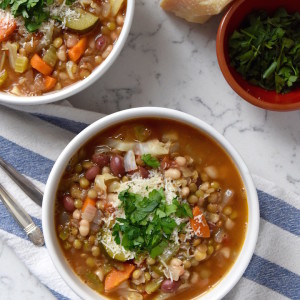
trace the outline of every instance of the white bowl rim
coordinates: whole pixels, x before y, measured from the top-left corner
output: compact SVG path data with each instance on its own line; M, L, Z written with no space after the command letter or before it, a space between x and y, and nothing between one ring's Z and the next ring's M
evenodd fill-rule
M212 127L203 121L195 117L185 113L171 109L155 107L142 107L124 110L104 117L93 123L76 136L65 148L56 161L50 174L46 185L42 210L42 222L45 240L50 256L57 270L70 287L75 292L84 299L95 299L96 295L99 299L109 299L104 296L97 293L85 285L73 271L64 258L61 250L57 243L57 239L54 227L54 202L53 191L55 191L59 180L71 156L85 143L98 133L113 125L129 119L133 119L147 117L171 119L187 124L203 132L210 137L222 147L232 160L240 174L247 194L248 210L248 223L246 235L244 243L239 255L231 268L221 280L212 288L205 293L194 298L200 300L221 299L232 289L242 276L248 265L253 255L258 236L259 228L259 206L257 193L252 178L248 169L241 157L231 144L218 132Z
M135 0L127 0L127 5L126 14L123 27L121 31L120 35L111 52L107 58L100 65L96 67L90 75L86 78L82 80L76 82L58 91L55 91L38 96L17 96L3 92L0 92L0 104L21 105L31 105L44 104L53 102L65 99L69 97L82 91L88 87L101 77L111 66L115 61L119 55L125 44L130 31L133 19L135 6Z

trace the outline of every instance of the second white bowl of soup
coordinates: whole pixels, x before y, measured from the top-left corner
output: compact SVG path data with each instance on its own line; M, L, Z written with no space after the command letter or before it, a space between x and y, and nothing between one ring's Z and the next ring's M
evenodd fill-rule
M76 293L85 299L103 298L108 299L174 299L181 297L185 299L222 299L241 277L251 259L257 239L259 223L259 211L256 191L247 168L238 154L225 138L214 129L199 119L178 111L161 108L137 108L116 113L95 122L73 139L57 160L47 182L43 206L43 226L47 248L56 267L63 278Z
M120 53L125 43L131 27L134 11L135 0L83 1L73 0L75 1L55 1L51 4L44 2L43 10L46 18L40 23L35 22L34 13L35 7L27 8L28 19L11 8L11 4L7 3L6 11L1 10L0 15L4 28L0 35L0 103L28 105L47 103L67 98L81 91L89 86L102 76L114 62Z

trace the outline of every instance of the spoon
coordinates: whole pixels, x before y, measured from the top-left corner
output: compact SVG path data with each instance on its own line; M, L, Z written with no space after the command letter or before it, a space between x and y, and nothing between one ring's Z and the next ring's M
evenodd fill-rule
M8 163L0 157L0 165L2 168L24 192L30 198L37 204L42 207L43 192L37 187L28 180L25 176L20 173L13 167Z
M0 184L0 199L4 204L9 211L25 232L30 240L36 245L39 246L43 246L44 244L44 240L43 235L39 227L35 225L35 224L31 218L27 213L13 197L8 193L4 187Z

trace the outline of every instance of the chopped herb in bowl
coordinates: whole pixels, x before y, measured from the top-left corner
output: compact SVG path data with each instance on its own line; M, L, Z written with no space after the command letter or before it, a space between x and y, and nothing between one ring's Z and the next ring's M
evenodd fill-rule
M287 93L300 84L300 79L299 73L300 65L300 14L297 12L290 15L285 9L280 8L270 17L267 12L262 10L251 13L239 29L234 31L229 40L229 54L231 65L250 83L268 90L274 90L278 93Z

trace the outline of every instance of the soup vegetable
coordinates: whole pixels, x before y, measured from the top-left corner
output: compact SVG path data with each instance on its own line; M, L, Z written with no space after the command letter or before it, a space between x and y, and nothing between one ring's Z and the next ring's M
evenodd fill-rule
M107 58L120 34L123 25L126 12L126 0L23 0L0 0L0 90L9 93L19 96L34 96L61 89L89 76L95 67L99 65Z
M171 299L183 293L186 300L206 291L217 283L228 271L234 262L242 246L247 226L247 207L246 194L240 177L233 163L220 147L209 138L195 129L177 122L163 119L137 119L109 128L87 143L70 161L60 182L56 197L56 209L55 220L57 236L65 256L76 274L93 289L111 299Z

